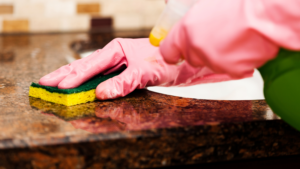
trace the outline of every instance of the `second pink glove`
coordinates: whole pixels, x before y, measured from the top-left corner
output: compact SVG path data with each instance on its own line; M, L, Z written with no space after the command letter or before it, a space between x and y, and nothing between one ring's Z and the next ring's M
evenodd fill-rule
M265 0L199 0L184 17L179 23L174 26L166 38L162 43L160 49L165 60L169 63L177 63L182 56L187 62L196 67L201 66L206 66L217 73L224 73L236 78L241 78L256 68L260 67L270 60L275 58L280 47L298 51L300 50L300 14L299 10L300 4L300 0L289 0L288 2L280 0L273 0L269 1Z

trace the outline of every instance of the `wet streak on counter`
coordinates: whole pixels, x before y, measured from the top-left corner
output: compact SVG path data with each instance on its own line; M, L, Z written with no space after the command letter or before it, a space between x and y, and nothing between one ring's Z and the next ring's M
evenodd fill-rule
M68 106L61 105L44 101L40 99L29 97L30 105L35 108L40 109L43 113L52 114L64 120L71 122L76 128L81 128L76 124L91 123L90 126L85 124L85 129L93 133L99 133L99 131L145 130L154 129L191 126L226 123L233 122L241 122L253 120L254 115L252 111L252 101L239 101L235 102L221 101L198 100L179 98L175 99L170 96L164 96L145 90L138 90L124 98L111 101L99 101L83 104L68 107ZM106 126L101 124L103 119L111 119L123 123L126 127L109 129L111 125ZM106 129L95 129L94 125L96 125L100 128L108 128ZM91 120L89 119L100 119L98 120Z

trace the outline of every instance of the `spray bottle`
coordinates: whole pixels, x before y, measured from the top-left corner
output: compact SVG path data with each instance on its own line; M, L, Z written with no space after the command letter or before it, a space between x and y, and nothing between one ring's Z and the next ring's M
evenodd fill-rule
M295 128L300 131L300 102L299 98L300 94L300 51L290 51L285 49L281 49L278 53L276 58L268 62L264 65L258 69L262 76L264 81L264 93L265 99L268 104L273 111L275 113L281 117L282 119Z
M275 113L281 117L282 119L295 128L300 131L300 102L299 98L300 94L300 52L294 51L290 51L285 49L281 49L278 53L276 58L268 62L264 65L258 69L261 74L264 81L264 93L265 99L268 104L273 111ZM159 46L160 42L166 37L168 33L171 29L185 14L193 5L197 0L169 0L166 7L163 12L156 24L152 30L149 37L150 43L155 46Z
M150 43L155 46L159 46L160 42L166 37L168 33L171 29L186 13L194 4L197 0L169 0L165 8L153 29L152 30L149 37Z

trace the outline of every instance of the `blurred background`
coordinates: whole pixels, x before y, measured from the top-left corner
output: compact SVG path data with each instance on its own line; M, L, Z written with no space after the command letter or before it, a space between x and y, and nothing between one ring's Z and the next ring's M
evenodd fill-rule
M70 32L95 31L101 29L112 28L115 30L124 30L151 29L161 13L164 7L165 3L163 0L0 0L0 33L33 33L66 32Z

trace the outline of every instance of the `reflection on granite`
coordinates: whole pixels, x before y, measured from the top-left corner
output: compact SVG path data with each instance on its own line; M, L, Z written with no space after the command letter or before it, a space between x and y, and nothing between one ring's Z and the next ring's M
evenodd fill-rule
M68 63L67 58L74 57L74 52L70 48L70 44L77 41L88 41L91 36L87 34L45 34L29 36L10 35L14 37L6 37L0 36L0 47L1 51L13 51L14 59L9 62L0 62L0 168L143 168L226 161L267 157L294 155L300 154L300 133L289 126L271 111L265 101L222 101L200 100L175 97L159 94L145 90L137 90L123 98L105 101L99 101L68 107L63 106L28 97L28 92L31 82L37 82L40 77Z
M31 97L29 97L29 102L32 107L37 109L42 110L43 113L48 114L52 114L57 116L67 121L73 120L75 119L82 118L88 116L93 116L95 113L95 103L93 102L88 103L84 104L81 104L73 106L67 106L50 102L45 101L37 98Z
M0 51L0 62L12 62L14 59L14 53L11 51Z
M267 120L267 111L263 110L259 110L267 107L264 101L256 101L254 105L251 101L218 101L200 100L177 98L165 95L162 95L145 90L138 90L125 98L112 101L99 101L83 104L68 107L66 106L53 103L30 97L30 105L34 108L40 109L41 112L54 115L62 119L70 122L75 128L79 128L94 133L103 133L103 131L115 132L120 131L124 131L147 130L165 128L172 128L203 125L217 125L221 123L240 122L250 121L260 119ZM272 113L273 118L268 120L274 120L279 118ZM258 110L252 111L253 108Z
M1 45L3 47L6 49L13 47L25 47L30 46L30 42L31 36L25 35L15 35L17 36L11 35L2 35L0 39Z

